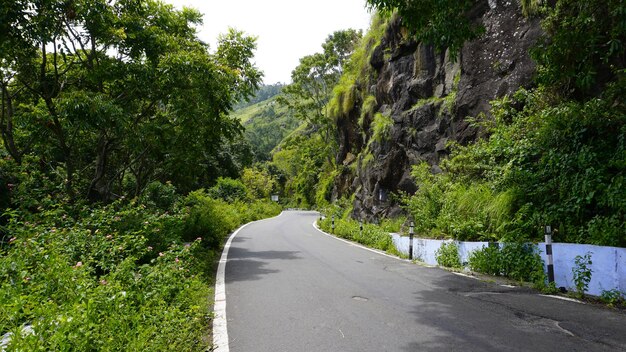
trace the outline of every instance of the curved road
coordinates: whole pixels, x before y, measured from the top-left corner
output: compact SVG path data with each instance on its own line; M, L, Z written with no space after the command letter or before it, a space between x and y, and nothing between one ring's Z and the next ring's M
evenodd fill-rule
M540 296L528 289L506 287L461 276L436 268L428 268L370 251L323 234L312 226L318 215L314 212L288 211L275 218L251 224L240 231L232 241L225 270L227 327L230 352L360 351L605 351L626 350L626 315L602 308Z

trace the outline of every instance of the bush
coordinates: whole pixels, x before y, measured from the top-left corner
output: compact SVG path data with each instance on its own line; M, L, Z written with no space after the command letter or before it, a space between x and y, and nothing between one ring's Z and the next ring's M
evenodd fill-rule
M243 181L228 178L219 177L216 185L209 189L208 193L212 198L221 199L228 202L232 202L238 200L244 200L246 197L248 192L245 185L241 182Z
M435 253L435 255L438 265L451 268L462 268L462 266L459 255L458 250L458 246L456 242L444 242L441 246Z
M169 181L164 184L158 181L155 181L148 184L142 194L140 198L142 203L150 205L155 206L160 209L165 210L170 210L179 198L178 194L176 192L176 188Z
M369 247L391 252L396 254L396 250L391 237L388 232L376 225L372 224L363 224L363 231L360 230L360 224L358 221L350 219L342 219L336 216L335 221L335 230L333 234L338 237L357 242ZM331 218L326 216L319 224L320 228L325 231L331 233Z
M468 261L470 269L474 271L484 273L484 274L497 276L502 275L503 266L501 253L499 247L488 246L483 248L482 250L476 250L470 253Z
M135 205L114 204L106 207L85 208L74 210L81 215L74 219L68 215L67 209L49 211L45 209L38 215L14 213L8 227L13 237L9 246L0 253L0 298L3 303L0 307L0 335L10 332L14 333L8 348L12 350L122 350L135 349L158 351L174 348L189 351L209 348L204 338L210 308L206 297L210 291L206 283L212 273L206 255L200 256L198 240L186 246L172 241L161 253L155 250L149 236L169 215L158 215ZM137 222L121 226L125 218L142 218ZM29 325L35 334L20 334L22 327ZM133 231L120 232L116 229L132 226Z
M13 332L8 350L100 350L107 351L134 350L157 351L172 350L189 351L210 350L206 336L211 314L209 300L214 272L213 267L221 242L226 235L242 222L278 214L280 207L271 202L229 203L211 198L204 192L192 192L182 203L165 212L157 208L131 202L118 201L106 206L60 205L40 206L36 213L20 210L13 210L5 214L7 220L6 231L10 237L0 250L0 336ZM35 334L22 333L23 326L31 327Z
M543 263L535 245L523 243L506 243L501 247L484 247L483 249L474 251L469 255L469 266L472 270L486 274L491 275L508 277L514 280L532 282L538 284L544 284L545 276L543 269Z

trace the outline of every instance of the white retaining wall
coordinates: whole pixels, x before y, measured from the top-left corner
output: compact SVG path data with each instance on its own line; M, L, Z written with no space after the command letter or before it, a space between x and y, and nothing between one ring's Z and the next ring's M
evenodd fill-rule
M581 244L553 243L553 250L555 281L557 287L565 287L569 290L575 290L572 269L575 265L575 257L578 255L582 256L590 251L592 264L590 267L592 271L591 281L587 293L600 296L602 292L615 289L626 294L626 248L609 247ZM438 240L418 238L413 239L413 257L429 265L437 265L435 254L445 240ZM469 255L472 251L480 249L488 245L488 242L466 242L458 241L459 253L462 264L467 265ZM401 253L408 254L409 250L409 237L403 237L398 234L391 234L395 246ZM546 271L545 243L538 243L541 257L544 262L544 271Z

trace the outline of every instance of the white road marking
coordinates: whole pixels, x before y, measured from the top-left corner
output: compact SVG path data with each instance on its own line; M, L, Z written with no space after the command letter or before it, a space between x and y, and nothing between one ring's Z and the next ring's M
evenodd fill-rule
M282 215L285 212L281 212L278 216L270 218L254 221L243 225L233 232L227 241L225 245L220 259L216 276L215 291L214 313L213 326L213 351L218 352L229 352L229 342L227 329L226 306L225 272L228 254L232 241L239 232L247 226L251 224L276 218Z
M551 298L558 299L566 301L573 302L581 304L587 304L584 302L576 299L554 295L547 295L542 294L538 295L541 296Z

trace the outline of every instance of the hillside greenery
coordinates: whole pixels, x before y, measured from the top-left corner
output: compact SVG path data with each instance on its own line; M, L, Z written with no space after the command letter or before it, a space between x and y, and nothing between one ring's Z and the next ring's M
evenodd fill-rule
M262 162L271 160L271 154L275 147L279 145L284 139L300 125L301 121L294 116L285 106L278 104L276 95L272 97L234 111L231 116L241 121L245 129L244 136L246 141L250 146L255 162Z
M591 2L570 0L538 8L547 36L531 51L538 64L537 86L530 90L520 90L515 94L492 102L491 116L476 116L475 122L488 136L468 146L454 146L452 156L442 164L445 173L431 176L426 165L416 165L413 174L419 189L415 195L406 195L404 199L407 209L415 219L422 235L471 240L537 241L542 239L542 225L550 224L557 229L555 241L626 247L626 179L626 106L623 98L626 91L623 39L626 35L626 28L623 14L626 8L622 2Z
M435 176L425 163L414 166L413 174L418 190L415 194L395 194L393 199L400 199L406 211L415 221L419 234L427 237L516 242L542 240L542 226L549 224L557 229L554 241L619 246L626 247L626 150L625 64L626 6L620 1L563 0L554 2L521 1L524 15L540 17L545 34L529 53L537 65L537 74L534 86L493 102L490 113L467 118L482 131L482 138L468 145L451 145L452 154L440 164L444 172ZM370 78L375 76L369 65L370 58L385 30L390 16L397 16L417 40L433 45L440 50L458 51L465 42L481 34L482 29L472 25L469 17L477 1L451 2L418 1L412 2L370 0L369 5L381 13L374 17L373 26L354 47L330 96L321 116L312 111L307 118L334 122L333 129L339 128L355 109L362 112L358 123L365 139L385 139L388 121L377 110L376 98L369 93ZM319 133L317 138L289 138L274 155L274 162L280 164L298 204L328 208L337 175L346 172L356 175L356 171L335 163L336 150ZM366 167L374 157L366 147L364 154L357 156L358 164ZM340 200L348 209L352 200ZM307 134L303 126L298 134ZM304 99L305 105L314 102Z
M91 351L95 350L198 351L212 349L209 333L214 264L226 236L241 224L280 213L281 207L268 199L276 187L276 177L266 168L252 165L255 157L239 120L229 115L237 103L253 97L263 77L252 61L257 39L232 29L219 37L217 47L211 48L195 36L202 19L200 12L188 8L178 9L154 0L120 1L89 0L53 1L4 0L0 2L0 298L0 336L3 350Z

